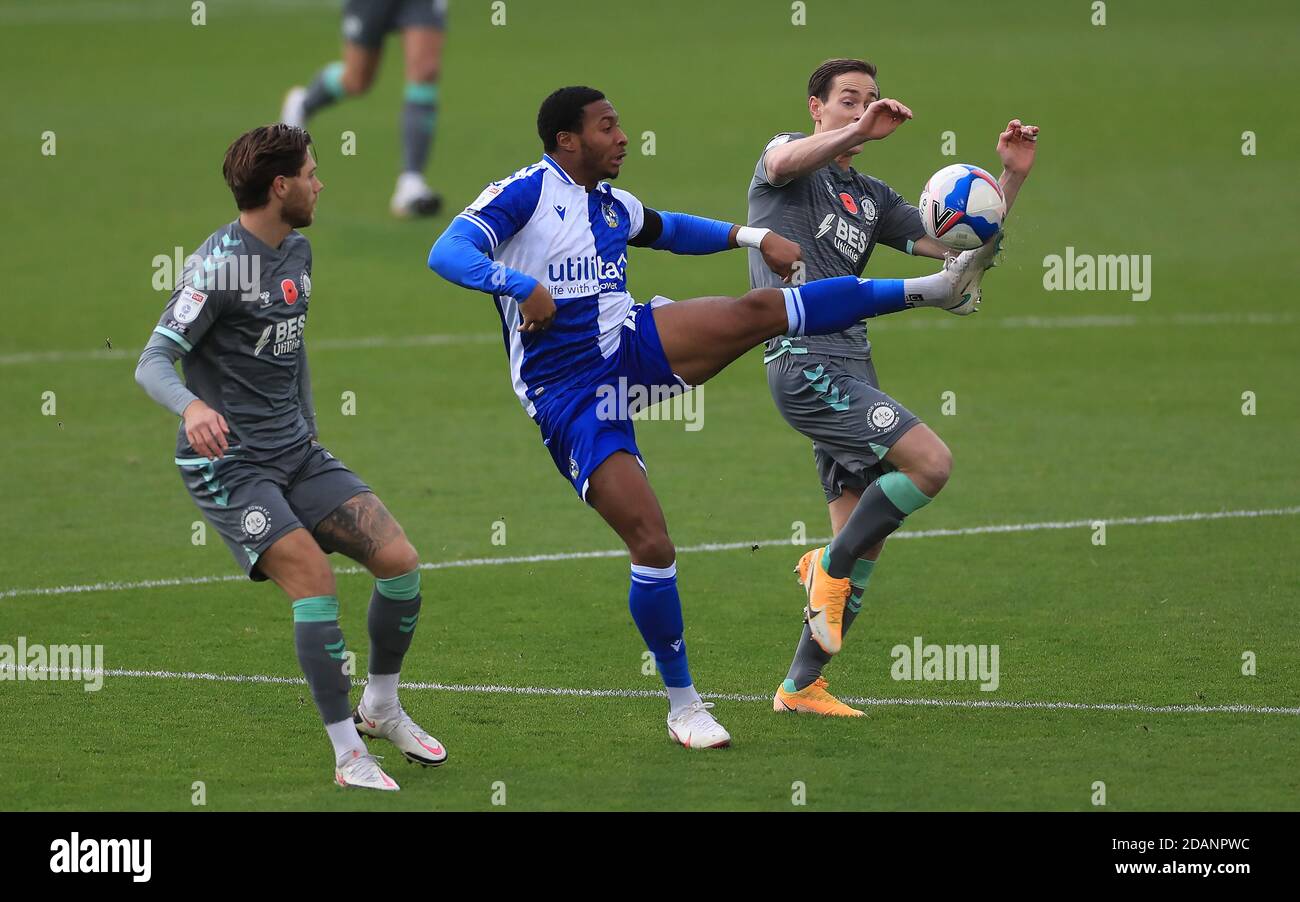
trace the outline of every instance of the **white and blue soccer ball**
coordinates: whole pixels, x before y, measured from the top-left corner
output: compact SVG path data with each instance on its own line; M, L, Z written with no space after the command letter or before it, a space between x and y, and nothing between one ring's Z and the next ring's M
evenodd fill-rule
M997 233L1006 215L1006 200L1000 185L986 170L969 164L953 164L938 171L926 183L920 198L920 210L924 231L931 237L956 250L967 250L981 246Z

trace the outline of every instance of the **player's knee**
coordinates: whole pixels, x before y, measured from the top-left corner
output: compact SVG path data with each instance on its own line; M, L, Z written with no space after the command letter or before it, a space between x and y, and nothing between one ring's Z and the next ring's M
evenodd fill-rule
M787 328L787 321L784 297L779 289L771 288L752 289L738 298L736 304L742 322L753 326L756 342L772 336L784 333Z
M341 83L345 93L350 96L358 96L366 93L370 88L374 79L373 72L344 70Z
M952 471L953 459L950 449L936 437L934 441L926 445L912 469L911 477L923 493L932 498L946 485Z
M647 566L663 568L671 566L675 560L675 547L667 533L659 530L654 530L635 537L629 548L634 562Z
M404 536L389 542L376 552L369 568L377 578L386 579L409 573L419 567L419 556L410 541Z

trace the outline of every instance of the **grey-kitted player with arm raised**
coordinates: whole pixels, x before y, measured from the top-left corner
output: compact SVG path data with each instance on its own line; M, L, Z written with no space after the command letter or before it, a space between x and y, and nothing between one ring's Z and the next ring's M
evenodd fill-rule
M774 710L858 717L862 714L829 694L822 672L861 608L863 593L886 538L910 514L929 502L946 484L953 459L945 443L913 414L879 389L865 326L859 322L836 334L770 339L764 358L771 393L783 418L811 441L835 536L829 545L806 553L797 568L807 594L806 622L793 661L773 700ZM830 59L816 69L808 82L808 108L815 125L811 135L794 132L775 135L761 154L749 186L749 225L777 229L802 247L806 283L862 273L877 242L919 256L950 260L957 253L924 233L919 212L884 182L856 171L850 163L868 141L884 139L913 114L897 100L880 98L875 66L860 59ZM1038 128L1013 119L999 137L997 149L1005 168L1000 181L1009 209L1033 162ZM774 285L772 278L750 252L751 287ZM948 310L958 314L974 312L980 301L978 288ZM990 259L1000 240L996 237L974 254Z

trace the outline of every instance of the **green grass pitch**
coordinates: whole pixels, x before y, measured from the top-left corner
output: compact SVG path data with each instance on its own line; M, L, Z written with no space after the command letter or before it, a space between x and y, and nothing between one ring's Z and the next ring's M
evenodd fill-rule
M810 69L829 55L864 55L879 64L881 91L910 105L917 117L856 163L914 200L929 173L957 159L997 170L995 135L1012 115L1043 127L1038 162L1012 214L1002 265L986 277L982 314L962 321L924 309L871 326L882 387L936 428L956 455L950 486L905 528L957 533L891 541L843 653L826 674L844 696L954 704L871 704L866 720L836 722L773 715L769 704L798 634L801 597L790 573L801 548L761 542L830 531L807 444L774 412L756 351L704 388L704 429L647 421L638 435L678 547L745 543L727 550L683 550L679 562L693 673L735 735L730 751L692 754L668 742L656 677L642 675L642 646L626 608L626 559L593 557L440 568L424 573L425 610L403 678L457 688L406 690L405 706L451 750L447 766L425 772L397 761L398 795L342 793L330 781L329 748L304 685L116 674L93 694L74 682L0 682L0 809L190 809L193 781L205 782L208 809L491 809L495 783L505 784L506 809L790 809L799 782L809 809L1093 809L1094 782L1106 783L1106 810L1300 808L1295 750L1300 700L1300 477L1292 178L1300 128L1276 98L1295 82L1300 15L1290 3L1109 3L1106 25L1091 25L1090 3L870 4L808 0L806 25L792 25L789 2L508 2L506 25L493 26L489 2L452 3L432 178L455 212L489 182L540 156L533 124L539 99L559 84L591 82L611 96L633 141L620 183L653 206L743 221L746 184L758 152L775 131L807 127L802 88ZM185 1L0 3L0 185L6 206L0 339L0 643L101 643L109 671L297 678L288 604L272 586L231 580L139 586L236 572L219 538L191 544L195 511L170 463L174 421L134 386L133 363L166 297L150 287L154 255L190 249L235 213L219 165L233 136L276 115L283 92L338 54L335 3L210 0L202 27ZM491 300L443 284L423 263L444 222L398 223L386 211L398 159L399 47L393 40L373 95L329 109L311 123L325 188L313 227L315 309L308 333L322 441L377 489L429 562L612 550L618 541L560 479L510 389ZM638 299L741 293L748 285L741 255L687 258L633 251L628 286ZM1001 683L894 681L890 649L918 635L927 642L999 645ZM1044 290L1044 259L1076 253L1150 255L1152 293ZM1266 510L1269 516L1109 524L1102 546L1089 526L978 534L963 528ZM339 575L344 631L364 666L367 576ZM921 275L930 265L880 247L867 275ZM603 697L466 690L486 686L626 691ZM956 157L940 154L944 131L956 133ZM356 155L341 154L342 132L356 133ZM355 392L356 415L342 415L342 393ZM96 591L30 591L106 583Z

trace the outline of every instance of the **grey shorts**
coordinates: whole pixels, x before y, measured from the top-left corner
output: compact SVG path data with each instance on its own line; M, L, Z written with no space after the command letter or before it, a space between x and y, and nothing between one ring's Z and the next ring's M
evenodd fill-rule
M791 426L812 441L815 461L828 503L839 497L845 489L862 490L892 468L884 459L892 445L921 420L880 389L872 361L819 355L786 353L767 364L768 385L779 412Z
M388 33L414 27L429 27L445 31L447 12L447 0L346 0L343 12L343 37L349 42L372 49L381 48Z
M185 486L206 519L220 535L245 573L256 582L267 579L256 567L257 560L276 540L292 529L302 527L310 531L348 499L371 489L320 444L305 442L271 459L248 460L232 454L212 462L202 458L175 459Z

